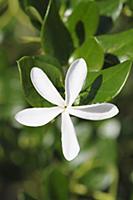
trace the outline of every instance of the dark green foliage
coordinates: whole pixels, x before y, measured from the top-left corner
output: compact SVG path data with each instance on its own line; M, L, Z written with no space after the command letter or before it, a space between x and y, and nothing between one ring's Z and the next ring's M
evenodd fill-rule
M133 200L133 88L133 70L131 69L133 58L133 0L36 0L1 0L0 3L0 106L0 199L3 200L46 200ZM117 118L107 120L98 122L90 122L74 118L74 123L81 148L80 153L74 161L68 162L64 159L61 148L60 133L60 119L56 119L42 128L28 128L20 126L14 119L14 115L20 110L27 107L47 107L52 105L44 99L37 93L32 84L30 78L30 72L33 67L39 67L45 72L60 93L64 98L64 80L66 72L72 60L81 57L85 59L88 67L88 72L85 84L76 102L77 105L114 101L119 108L120 112ZM79 74L75 77L78 82Z

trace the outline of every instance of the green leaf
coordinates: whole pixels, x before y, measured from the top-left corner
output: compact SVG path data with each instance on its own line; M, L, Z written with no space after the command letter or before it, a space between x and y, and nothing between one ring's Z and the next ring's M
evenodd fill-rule
M116 19L119 15L121 11L122 7L122 2L119 0L103 0L99 1L97 0L97 4L99 8L99 10L101 15L110 16L114 19Z
M98 167L93 169L92 169L87 172L81 179L80 182L89 188L89 190L93 191L98 190L104 190L108 188L112 182L112 175L110 174L109 173L106 168L102 167Z
M9 4L5 1L1 0L0 3L0 15L2 15L7 9L7 4Z
M31 6L35 8L42 17L44 17L47 9L47 6L49 2L49 0L37 0L39 1L33 0L19 0L19 2L23 10L26 11L27 7Z
M86 91L81 94L81 102L86 104L91 102L92 103L97 103L109 101L119 94L119 93L123 87L128 77L131 67L131 61L126 61L122 63L115 66L111 67L107 69L102 70L98 72L89 72L87 78L87 80L85 86Z
M44 50L44 52L55 57L59 60L61 64L66 64L68 63L68 59L73 50L73 45L71 37L67 29L61 20L60 16L59 15L54 1L50 1L49 5L48 6L47 12L45 16L41 32L42 46Z
M79 28L79 32L78 34L81 34L81 28L83 29L82 31L84 31L84 36L82 36L85 39L89 36L94 34L96 32L98 24L99 18L98 9L96 3L93 1L83 1L78 4L77 5L74 9L74 10L68 19L67 24L67 26L69 30L70 31L74 42L76 47L79 45L78 37L77 32L76 34L76 29L78 29L78 25L83 27ZM81 35L79 36L81 37Z
M7 62L8 66L2 65L6 68L4 69L0 69L0 107L1 113L0 118L4 120L5 119L11 119L11 121L14 117L14 111L16 108L17 107L22 107L25 105L23 97L21 92L21 88L19 82L18 72L16 68L8 67L9 65L8 60ZM3 75L4 73L4 77ZM10 99L9 97L10 95ZM2 62L2 59L1 60Z
M97 38L99 41L105 52L110 53L111 53L117 56L121 59L131 59L133 60L132 48L133 40L133 29L130 29L130 30L119 33L107 35L98 36Z
M98 139L95 144L96 149L97 153L96 156L96 160L100 160L100 164L104 166L105 166L109 165L108 166L112 164L116 164L115 163L117 159L117 144L116 140L112 139ZM101 156L102 154L102 158Z
M111 193L110 191L110 193L98 191L95 191L93 195L94 199L97 200L114 200L114 197Z
M30 57L26 56L20 59L17 63L18 63L20 75L21 81L25 96L30 105L37 107L42 106L48 106L52 105L39 95L33 86L30 79L30 72L33 67L38 67L42 69L48 76L53 83L58 89L62 87L62 76L60 70L59 71L60 66L57 60L48 56L44 56L34 56Z
M133 11L133 0L129 0L127 1L129 6L132 11Z
M30 18L32 23L35 27L40 28L42 24L42 20L43 21L41 16L37 10L37 9L32 6L28 6L26 9L27 13Z
M23 194L23 198L21 199L26 200L38 200L25 193Z
M8 59L5 49L1 48L0 51L0 61L1 59L0 66L0 74L2 74L4 69L8 67L9 65L8 61L9 63Z
M62 173L60 169L55 168L55 170L54 168L50 174L49 174L47 182L48 190L48 192L49 200L57 199L60 200L67 200L69 199L68 196L69 191L68 186L68 181L65 175L65 174Z
M113 53L114 54L118 56L120 60L121 60L125 59L123 60L127 59L125 60L129 59L133 61L133 41L131 42L130 42L124 45L120 48L115 50Z
M104 53L103 49L99 43L96 39L95 37L88 37L88 38L80 47L76 49L74 53L72 54L72 58L74 59L78 58L82 58L81 57L85 59L87 64L89 72L90 71L97 71L101 69L103 65L104 59Z
M29 0L19 0L20 5L25 12L29 17L34 27L35 27L40 30L41 28L43 19L46 13L47 8L49 1L50 0L39 0L37 1L33 0L35 1Z

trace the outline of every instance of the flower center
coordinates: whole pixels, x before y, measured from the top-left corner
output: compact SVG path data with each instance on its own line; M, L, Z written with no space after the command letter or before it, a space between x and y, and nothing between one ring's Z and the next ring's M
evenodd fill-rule
M69 110L69 106L65 105L63 106L58 106L63 109L63 112L65 112Z

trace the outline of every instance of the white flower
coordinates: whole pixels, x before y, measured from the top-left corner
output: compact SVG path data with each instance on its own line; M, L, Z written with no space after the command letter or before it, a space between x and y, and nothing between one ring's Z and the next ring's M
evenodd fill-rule
M110 103L104 103L88 105L80 106L72 106L75 100L78 96L83 86L87 73L87 67L85 62L82 58L73 62L68 71L66 75L65 84L65 101L61 96L57 90L44 72L40 69L36 67L32 68L31 73L31 80L34 86L37 91L42 97L56 106L52 107L44 108L31 108L25 109L16 114L15 119L20 123L27 126L35 127L44 125L48 123L60 114L61 114L61 129L62 137L61 135L63 153L66 159L70 161L74 159L78 154L80 149L73 124L70 115L72 115L83 119L92 120L101 120L113 117L118 113L118 108L114 105Z

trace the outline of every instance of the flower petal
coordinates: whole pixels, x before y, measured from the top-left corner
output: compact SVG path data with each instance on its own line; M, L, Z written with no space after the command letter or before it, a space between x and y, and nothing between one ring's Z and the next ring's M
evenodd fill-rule
M87 73L87 69L86 62L81 58L82 59L77 59L77 60L73 62L68 70L65 81L65 85L66 101L66 105L70 106L71 105L72 105L77 97L83 86L84 82L86 78Z
M48 108L31 108L25 109L21 111L16 114L15 119L20 123L26 126L36 127L44 125L51 121L53 119L60 114L63 110L62 108L56 107L52 107Z
M102 120L106 119L111 118L118 114L119 110L118 109L114 104L108 103L100 103L102 104L97 104L82 106L77 106L69 108L69 112L70 114L83 119L94 120Z
M33 68L32 68L31 72L30 76L31 74L31 80L35 88L40 95L47 100L52 103L56 105L63 106L64 106L64 101L63 99L55 87L49 79L48 76L39 68L35 67Z
M80 149L77 138L75 130L73 124L69 115L67 112L63 112L62 115L61 129L62 135L62 146L64 157L69 161L73 160L78 154Z

